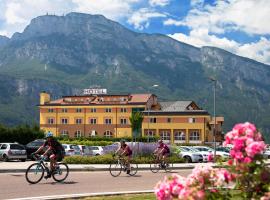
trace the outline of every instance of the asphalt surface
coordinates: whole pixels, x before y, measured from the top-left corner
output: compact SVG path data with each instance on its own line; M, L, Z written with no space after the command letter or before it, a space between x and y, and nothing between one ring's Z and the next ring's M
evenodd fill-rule
M59 195L76 194L89 193L112 192L132 191L136 191L153 190L158 181L162 180L166 175L170 175L170 173L166 173L162 171L155 174L150 171L140 171L133 177L123 173L118 177L112 177L108 171L88 172L71 172L68 177L64 183L56 183L53 179L43 180L37 184L30 184L26 181L24 173L0 173L0 199L27 198L44 196ZM174 170L173 173L177 173L181 175L186 176L191 173L191 170Z

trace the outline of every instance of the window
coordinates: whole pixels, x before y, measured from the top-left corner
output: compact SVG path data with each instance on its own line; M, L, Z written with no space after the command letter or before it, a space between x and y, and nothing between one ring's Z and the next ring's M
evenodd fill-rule
M120 123L123 124L127 124L127 119L123 118L124 119L120 119Z
M97 123L97 119L95 118L91 118L89 121L90 124L96 124Z
M170 140L170 135L169 131L161 131L160 134L161 139L164 140Z
M62 130L61 133L62 138L63 137L67 137L68 135L68 131L66 130Z
M120 112L125 113L127 112L127 109L126 108L122 108L121 107Z
M89 135L90 137L94 137L98 135L97 131L93 130L92 130Z
M6 143L5 145L4 143L1 147L1 149L6 149L7 147Z
M150 123L156 123L156 118L150 118Z
M147 129L145 132L145 136L154 137L155 135L154 131L150 130L148 131Z
M76 130L75 134L75 138L77 138L81 137L81 131L80 130Z
M10 149L19 150L25 150L24 146L17 144L10 144Z
M81 108L77 108L76 111L77 113L81 113L82 111L82 109Z
M104 137L113 137L113 136L112 132L107 130L107 131L104 132Z
M106 108L105 111L107 113L111 113L112 111L112 109L110 108Z
M48 118L48 124L54 124L54 119L52 118Z
M174 139L177 140L185 141L186 139L185 133L182 131L178 131L174 133Z
M61 121L62 124L68 124L68 119L64 118L62 118Z
M188 122L189 120L189 123L195 123L195 118L189 118Z
M172 119L171 121L171 118L167 118L167 123L171 123Z
M67 108L62 108L62 113L67 113Z
M50 108L48 110L49 113L53 113L54 111L54 109Z
M198 130L190 132L189 140L193 141L197 141L200 140L200 135Z
M105 124L112 124L112 119L105 119Z
M91 107L90 112L95 113L96 113L96 108L92 108Z
M76 119L76 124L82 124L82 120L83 119L80 118Z

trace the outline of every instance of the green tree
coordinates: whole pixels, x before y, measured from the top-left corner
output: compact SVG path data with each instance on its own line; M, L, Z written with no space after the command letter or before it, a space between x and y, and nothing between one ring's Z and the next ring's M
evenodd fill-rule
M141 112L134 112L136 113L132 113L131 117L129 119L131 124L132 132L132 138L136 137L135 138L135 139L139 137L141 137L141 129L143 118L143 116Z

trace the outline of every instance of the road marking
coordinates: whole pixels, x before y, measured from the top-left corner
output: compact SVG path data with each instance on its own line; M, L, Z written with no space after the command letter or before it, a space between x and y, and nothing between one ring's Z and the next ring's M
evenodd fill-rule
M129 191L113 192L109 192L91 193L86 193L76 194L58 195L45 196L33 197L18 198L10 199L5 199L8 200L42 200L59 199L76 198L86 197L101 196L121 195L124 194L131 194L148 193L154 193L154 190L144 190L142 191Z

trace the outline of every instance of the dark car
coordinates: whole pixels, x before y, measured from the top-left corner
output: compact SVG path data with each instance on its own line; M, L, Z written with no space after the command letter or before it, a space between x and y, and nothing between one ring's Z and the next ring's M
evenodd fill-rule
M39 147L42 146L45 141L44 139L39 139L35 140L31 142L26 145L27 158L29 159L33 159L31 156L31 154L38 150Z

